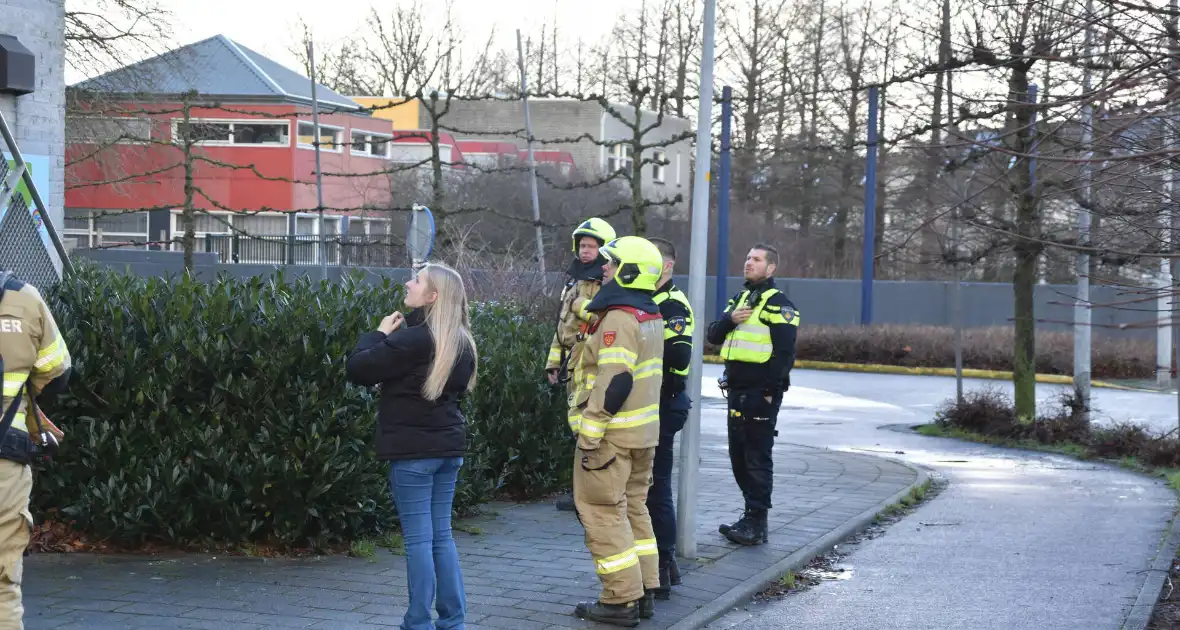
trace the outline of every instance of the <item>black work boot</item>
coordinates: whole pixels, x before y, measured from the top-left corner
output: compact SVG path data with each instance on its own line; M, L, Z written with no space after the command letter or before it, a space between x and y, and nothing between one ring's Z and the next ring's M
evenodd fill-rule
M619 605L611 604L604 604L600 602L586 602L578 603L575 608L575 614L578 618L621 627L637 627L640 622L639 600Z
M556 509L560 511L574 511L575 509L574 499L573 499L572 493L558 498L555 503Z
M659 550L658 571L660 586L655 589L649 589L647 592L653 595L655 599L666 600L670 598L671 592L671 583L669 565L670 554L665 550Z
M759 545L768 542L768 533L767 514L766 510L752 510L747 510L746 517L740 522L732 527L725 534L726 538L735 543L747 546Z
M725 536L733 529L744 525L749 517L749 510L742 512L742 514L736 522L732 524L721 524L718 528L719 533Z
M639 616L642 619L650 619L654 617L655 607L655 595L653 591L649 590L645 590L645 594L643 598L639 600L638 604Z
M675 549L669 549L668 558L669 582L671 586L677 586L681 584L681 575L676 558Z

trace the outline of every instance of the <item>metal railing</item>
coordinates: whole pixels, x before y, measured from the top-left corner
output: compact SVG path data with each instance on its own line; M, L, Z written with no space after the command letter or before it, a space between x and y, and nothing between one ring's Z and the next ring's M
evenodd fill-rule
M353 266L394 267L401 265L407 261L407 252L403 241L389 236L329 236L325 239L315 235L286 235L260 236L236 234L205 234L202 238L203 244L197 246L205 252L217 253L222 263L294 265L319 265L323 255L328 265ZM178 243L173 249L181 249Z

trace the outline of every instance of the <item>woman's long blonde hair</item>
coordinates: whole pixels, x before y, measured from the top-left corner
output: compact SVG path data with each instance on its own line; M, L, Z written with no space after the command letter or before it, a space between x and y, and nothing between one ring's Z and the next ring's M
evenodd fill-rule
M476 347L470 328L467 296L463 279L454 269L439 263L431 263L424 266L423 270L427 290L437 293L437 299L426 307L425 319L434 343L434 351L431 367L422 388L422 395L429 400L436 400L440 397L457 361L465 349L469 348L475 360L475 367L465 389L469 391L475 386L478 361Z

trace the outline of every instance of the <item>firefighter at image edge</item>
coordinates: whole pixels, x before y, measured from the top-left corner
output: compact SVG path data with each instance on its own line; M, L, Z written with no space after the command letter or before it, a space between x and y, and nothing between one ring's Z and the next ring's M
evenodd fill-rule
M663 259L657 247L642 237L626 236L608 242L601 250L607 260L602 288L586 308L598 316L578 356L569 408L569 421L577 436L573 476L575 506L602 588L598 601L578 603L573 613L580 618L629 628L654 615L654 590L660 587L657 543L646 503L659 436L660 393L663 379L664 321L652 296L660 279Z
M728 401L727 434L732 471L744 498L744 512L736 523L719 526L719 532L731 541L743 545L759 545L768 541L767 513L771 506L773 475L773 450L778 414L784 393L790 387L790 372L794 365L796 336L800 316L794 305L775 285L773 276L778 262L778 252L770 245L758 244L750 249L744 265L744 289L730 300L722 316L708 327L707 339L711 344L721 345L720 356L725 362L725 372L720 383Z
M12 278L10 272L1 272L0 280L0 369L3 373L3 394L0 398L2 413L0 449L0 630L23 629L22 581L23 555L29 542L33 523L29 507L33 481L30 459L35 452L51 454L61 434L37 409L34 396L63 390L71 370L71 357L54 319L40 293L34 286Z
M568 387L568 376L571 367L577 365L577 356L586 332L597 317L585 308L599 291L603 276L603 266L606 262L599 251L602 246L615 238L616 232L608 222L599 218L590 218L581 223L572 233L572 251L574 256L566 273L566 283L560 297L560 308L557 326L549 351L545 367L550 385L567 384L567 394L572 392ZM556 501L557 510L574 511L573 495L566 495Z

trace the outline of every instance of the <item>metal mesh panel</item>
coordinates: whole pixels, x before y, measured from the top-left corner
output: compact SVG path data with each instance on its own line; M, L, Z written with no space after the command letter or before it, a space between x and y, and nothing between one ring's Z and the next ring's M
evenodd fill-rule
M0 226L0 269L12 270L20 280L28 282L42 288L47 288L56 284L60 279L52 259L46 250L33 217L29 210L25 195L19 191L13 196L8 210ZM6 171L7 167L0 169L0 175Z

